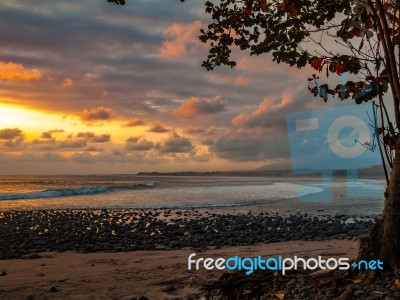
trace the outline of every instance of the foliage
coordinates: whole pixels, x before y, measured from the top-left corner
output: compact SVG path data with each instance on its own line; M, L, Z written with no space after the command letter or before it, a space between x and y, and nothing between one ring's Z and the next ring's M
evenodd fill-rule
M354 98L358 104L388 92L389 82L386 69L378 21L378 1L357 1L339 0L335 1L313 0L255 0L251 1L221 0L216 4L210 1L205 3L207 13L211 15L213 21L206 30L202 29L200 39L203 43L210 42L211 47L207 60L202 63L207 70L212 70L215 66L225 65L233 67L237 64L231 58L232 49L249 50L251 55L258 55L272 52L273 60L279 63L283 62L298 68L302 68L309 65L319 72L324 72L328 76L332 73L341 74L345 72L358 75L363 79L356 82L350 81L344 86L337 86L330 89L327 85L319 86L315 80L317 76L312 77L316 85L309 90L316 95L320 95L326 102L328 93L342 99ZM394 1L388 1L383 4L389 23L389 31L394 31L389 41L392 46L399 46L399 34L398 30L399 20L395 14L397 10ZM379 74L375 73L379 68Z

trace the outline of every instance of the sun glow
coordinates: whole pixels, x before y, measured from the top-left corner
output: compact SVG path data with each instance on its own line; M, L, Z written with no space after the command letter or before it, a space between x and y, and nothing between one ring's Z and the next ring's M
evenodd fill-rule
M55 126L60 123L60 116L49 114L39 111L17 106L5 104L0 103L0 128L12 128L17 127L25 131L29 135L35 135L47 130L51 129Z
M140 126L137 128L126 128L121 125L127 121L119 122L117 120L98 126L91 126L83 123L74 116L67 116L64 114L50 113L21 106L12 105L3 103L0 102L0 130L6 128L18 128L23 131L27 139L32 140L40 137L42 133L50 130L59 129L64 130L65 135L71 134L75 134L78 132L93 132L96 134L100 134L111 133L113 143L124 143L127 138L135 135L139 135L145 131L145 126Z

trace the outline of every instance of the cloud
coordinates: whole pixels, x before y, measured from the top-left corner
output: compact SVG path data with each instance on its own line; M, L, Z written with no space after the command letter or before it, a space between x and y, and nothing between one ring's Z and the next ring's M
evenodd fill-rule
M104 134L96 136L91 139L90 140L91 143L105 143L110 141L111 135L109 134Z
M41 138L46 139L52 139L53 137L53 133L63 133L64 131L65 130L56 129L54 130L50 130L42 133Z
M219 95L211 99L204 98L192 97L181 105L179 108L174 111L174 115L186 120L192 119L194 117L198 117L204 115L215 114L221 112L225 109L226 102Z
M279 128L281 129L286 128L286 117L287 113L291 111L296 110L299 106L295 101L294 103L292 96L288 94L283 95L281 99L277 101L272 97L268 97L263 100L258 106L256 110L249 114L241 113L231 120L234 126L248 128L254 128L258 127L265 128Z
M95 137L95 134L92 132L80 132L77 134L77 138L79 138L90 139Z
M69 139L62 141L59 146L59 148L64 149L72 149L85 147L87 146L87 142L85 140L81 139L76 139L78 140L72 139Z
M61 86L67 88L72 88L74 84L73 80L70 78L65 78L62 83Z
M91 81L99 77L97 76L99 75L95 74L89 72L85 74L84 75L83 77L84 81Z
M200 29L205 26L199 21L195 21L191 23L175 23L166 28L163 33L163 37L167 40L163 42L163 43L159 51L160 57L168 57L179 58L184 57L198 49L201 45L197 37L200 33Z
M37 70L25 70L24 66L21 64L9 62L0 61L0 79L7 80L36 80L41 78L42 77L41 73Z
M234 80L235 85L240 86L248 86L250 83L248 79L247 79L243 76L238 76L235 80L235 82Z
M183 153L192 153L195 149L193 145L189 139L185 137L178 135L174 130L167 139L162 142L158 149L160 153L168 154Z
M147 140L142 137L138 136L140 137L130 137L130 138L126 140L125 149L128 151L145 151L153 149L155 145L153 142Z
M191 126L182 130L184 134L193 135L213 135L216 131L216 126L210 126L207 128L200 127L196 126Z
M142 120L137 118L131 118L128 122L123 125L123 127L133 127L143 125L146 123Z
M79 132L76 137L79 138L86 139L88 142L93 143L105 143L110 141L111 135L109 134L96 135L92 132Z
M111 108L101 106L90 110L89 109L85 109L81 112L80 113L76 113L76 115L80 117L81 121L86 122L108 121L112 120L116 116L112 110Z
M0 139L5 140L12 140L18 138L23 138L23 133L21 129L17 128L7 128L0 130Z
M159 133L164 133L169 131L172 130L165 127L165 126L160 123L160 121L156 121L154 122L153 122L149 129L146 131L150 132Z
M213 153L219 158L240 162L249 161L264 161L273 158L288 157L288 145L287 136L277 133L273 133L257 130L235 130L237 131L227 130L220 135L211 142L209 149Z

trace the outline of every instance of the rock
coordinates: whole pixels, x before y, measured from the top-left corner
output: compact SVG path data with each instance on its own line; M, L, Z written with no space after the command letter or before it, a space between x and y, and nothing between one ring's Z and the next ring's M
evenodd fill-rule
M0 274L0 276L7 276L7 272L6 271L2 271Z
M54 286L52 286L48 291L48 292L53 293L58 292L58 289Z
M172 292L176 291L176 287L174 285L170 285L166 287L161 290L163 292Z
M287 287L292 287L296 286L296 281L297 280L293 279L291 280L287 283Z
M196 295L194 294L188 294L184 296L183 299L184 300L195 300L196 299Z
M33 253L31 254L30 254L26 257L29 259L38 259L42 257L37 253Z
M136 299L138 300L149 300L149 298L145 296L141 296Z
M366 294L363 290L358 290L354 292L354 296L359 297L360 297Z
M35 296L33 295L29 295L25 297L24 300L35 300Z
M380 291L373 291L371 294L371 295L376 297L383 298L384 294L384 292Z

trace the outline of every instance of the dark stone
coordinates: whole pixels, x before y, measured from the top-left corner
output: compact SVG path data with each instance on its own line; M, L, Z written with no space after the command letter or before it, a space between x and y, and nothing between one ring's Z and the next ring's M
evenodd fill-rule
M49 291L51 293L59 292L58 291L58 289L54 286L50 288Z
M161 290L163 292L172 292L176 291L176 287L174 285L170 285L166 287Z
M38 259L42 257L43 256L41 256L37 253L33 253L31 254L30 254L26 257L29 259Z
M2 271L0 274L0 276L7 276L7 272L6 271Z

